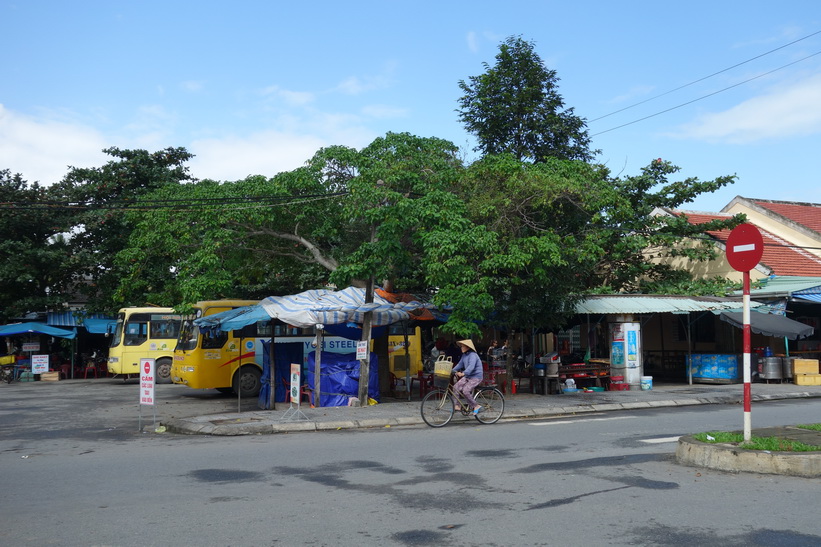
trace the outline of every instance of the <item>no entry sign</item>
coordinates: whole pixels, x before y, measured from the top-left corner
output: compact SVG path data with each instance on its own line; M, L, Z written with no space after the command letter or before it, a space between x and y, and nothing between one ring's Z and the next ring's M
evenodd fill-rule
M731 231L726 244L726 253L727 259L730 264L735 270L743 272L748 272L756 266L761 260L763 253L763 239L761 233L754 225L744 223L738 226Z
M140 405L154 405L155 393L155 360L152 358L144 358L140 360L141 373L140 376Z

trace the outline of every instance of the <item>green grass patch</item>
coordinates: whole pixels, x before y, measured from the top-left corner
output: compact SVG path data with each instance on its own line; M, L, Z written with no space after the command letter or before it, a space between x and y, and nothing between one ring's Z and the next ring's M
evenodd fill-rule
M808 445L800 442L776 437L762 437L752 436L749 442L744 442L744 433L717 432L698 433L693 436L696 440L703 442L712 443L734 444L743 449L772 451L793 452L821 451L821 446ZM815 429L814 427L810 428L806 426L806 429Z
M817 431L821 431L821 424L801 424L796 426L798 428Z

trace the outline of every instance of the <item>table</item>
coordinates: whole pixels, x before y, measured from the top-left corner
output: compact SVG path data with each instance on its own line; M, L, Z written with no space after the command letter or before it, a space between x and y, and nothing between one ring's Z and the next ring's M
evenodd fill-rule
M531 393L546 395L556 393L562 393L561 380L556 376L530 376L531 388ZM555 387L551 389L551 382L554 382Z
M577 364L561 365L558 367L559 377L572 378L578 384L580 380L586 381L589 380L594 380L597 387L607 387L610 381L610 365L606 363L592 363L588 364L582 363ZM606 385L602 386L602 379ZM575 376L577 375L585 375L583 376Z

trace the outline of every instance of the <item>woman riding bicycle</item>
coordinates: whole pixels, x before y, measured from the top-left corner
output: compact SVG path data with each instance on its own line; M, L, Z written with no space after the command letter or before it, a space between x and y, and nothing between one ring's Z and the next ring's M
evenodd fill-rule
M483 366L478 354L472 341L468 339L456 342L462 352L462 356L458 363L452 370L458 379L453 386L453 390L457 397L457 402L460 394L467 400L471 407L474 415L480 413L482 408L473 397L473 391L480 384L483 379ZM458 411L462 409L459 407L454 408Z

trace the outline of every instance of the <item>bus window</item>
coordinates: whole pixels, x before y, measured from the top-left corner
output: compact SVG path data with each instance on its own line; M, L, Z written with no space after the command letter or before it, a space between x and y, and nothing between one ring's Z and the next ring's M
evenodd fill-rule
M213 330L208 332L201 332L202 342L201 347L204 349L218 349L224 346L228 339L228 334L224 332L220 332L217 335Z
M151 317L150 328L150 338L155 339L177 339L179 334L180 320L179 316L154 315Z
M147 322L141 321L132 321L125 323L124 335L124 344L127 346L139 346L147 340L147 334L148 326Z

